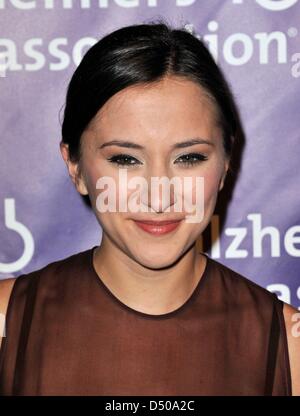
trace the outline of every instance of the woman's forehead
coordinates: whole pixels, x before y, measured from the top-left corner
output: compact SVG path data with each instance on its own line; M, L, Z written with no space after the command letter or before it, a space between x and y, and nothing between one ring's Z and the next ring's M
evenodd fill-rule
M172 131L172 125L175 130L182 128L185 131L187 127L198 128L202 125L208 127L214 123L216 115L216 108L212 101L202 89L194 82L187 80L182 81L177 79L160 82L153 85L129 87L119 92L109 99L99 111L90 123L88 128L93 130L101 135L105 135L110 134L118 136L123 133L135 131L139 132L145 130L154 135L158 133L163 135L163 131Z

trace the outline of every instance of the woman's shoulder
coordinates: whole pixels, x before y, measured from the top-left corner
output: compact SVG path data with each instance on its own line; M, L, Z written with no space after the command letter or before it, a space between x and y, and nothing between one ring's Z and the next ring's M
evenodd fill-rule
M223 291L225 289L226 295L239 312L245 309L247 310L247 316L256 311L260 317L266 314L267 322L274 312L277 312L277 316L279 320L279 324L284 346L283 348L289 358L289 365L291 370L292 394L300 397L300 310L299 310L279 299L276 294L269 291L243 275L220 262L214 259L210 258L210 262L213 276L212 282L216 279L223 283L221 285Z
M75 269L79 271L81 266L83 266L84 260L87 256L91 249L87 250L78 252L57 260L48 263L40 268L27 273L24 273L15 278L19 284L21 284L25 286L29 284L32 280L41 278L45 279L50 278L60 277L63 275L67 275L68 272L74 272Z
M14 292L14 297L22 298L27 295L31 288L42 282L46 285L51 283L53 284L62 278L66 279L70 276L75 277L80 274L86 264L85 261L87 259L91 249L89 249L84 251L78 252L49 263L40 268L27 273L24 273L16 277L4 279L0 281L0 313L7 308L8 301L12 293Z
M292 385L292 394L300 397L300 311L288 304L284 303L283 311L286 330L288 347L288 351L291 371Z
M276 294L271 292L248 277L234 269L215 259L210 257L211 268L214 279L218 278L221 284L227 295L231 297L232 299L244 301L248 298L254 300L252 301L260 302L266 306L266 304L273 305L274 301L279 304L282 304L282 301L280 301Z
M5 335L5 323L6 319L5 319L9 301L10 296L15 282L16 278L7 278L9 279L0 280L0 345L1 347L2 339Z
M57 287L61 288L62 282L74 281L76 277L80 277L86 268L92 248L84 251L79 252L49 263L40 268L27 273L24 273L16 277L11 277L0 280L0 346L10 313L13 309L15 315L22 316L28 298L33 298L38 291L40 301L46 300L53 291L57 292Z

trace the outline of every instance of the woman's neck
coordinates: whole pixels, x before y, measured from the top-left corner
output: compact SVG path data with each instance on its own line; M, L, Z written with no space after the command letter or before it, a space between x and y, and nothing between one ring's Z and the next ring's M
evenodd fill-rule
M103 234L101 245L94 250L93 264L98 275L111 292L122 302L131 308L141 312L155 315L168 313L179 308L190 296L193 292L202 276L206 265L206 260L205 256L197 252L195 244L177 261L172 265L166 268L160 269L152 269L144 266L133 259L117 247Z

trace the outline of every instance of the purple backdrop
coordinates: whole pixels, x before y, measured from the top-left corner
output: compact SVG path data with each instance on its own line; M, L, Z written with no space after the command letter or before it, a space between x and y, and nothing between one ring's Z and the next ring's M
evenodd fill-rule
M300 71L300 1L296 0L100 0L0 0L0 89L1 115L0 119L1 149L0 229L1 235L0 266L0 278L19 275L42 267L48 263L87 249L101 242L101 230L92 211L86 205L72 184L59 151L60 131L59 113L63 106L68 82L84 53L102 36L122 26L149 21L161 17L176 26L186 25L187 29L204 38L230 83L240 110L246 137L238 179L235 185L222 229L218 230L219 214L215 214L206 232L218 237L208 254L269 290L277 293L280 298L300 309L300 195L299 188L300 170L299 119L300 97L299 83Z

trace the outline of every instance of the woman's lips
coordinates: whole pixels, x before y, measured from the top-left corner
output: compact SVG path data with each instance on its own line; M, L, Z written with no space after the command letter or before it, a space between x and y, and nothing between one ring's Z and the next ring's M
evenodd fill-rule
M140 221L134 221L136 225L145 231L153 235L160 235L165 234L171 232L177 228L181 222L183 220L179 220L175 221L159 221L161 222L147 221L144 222Z

